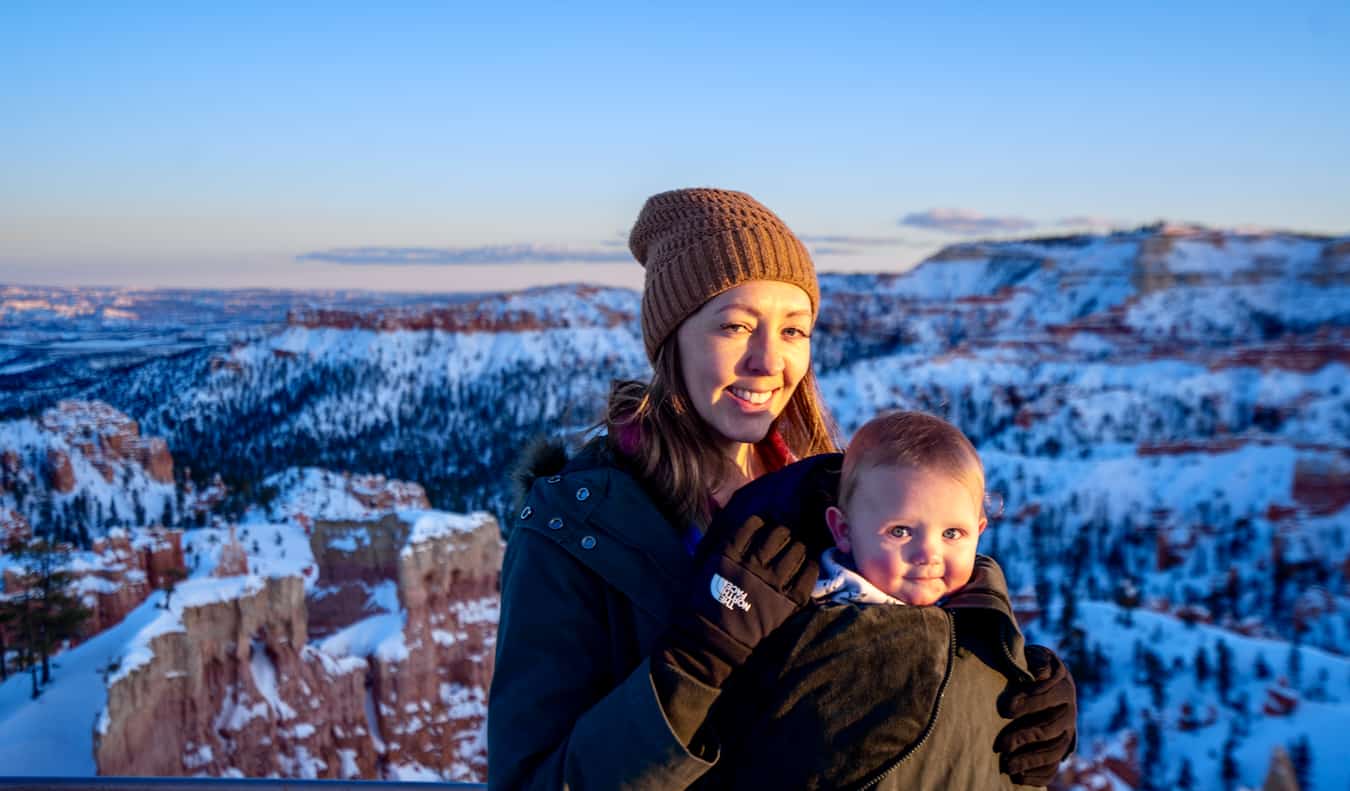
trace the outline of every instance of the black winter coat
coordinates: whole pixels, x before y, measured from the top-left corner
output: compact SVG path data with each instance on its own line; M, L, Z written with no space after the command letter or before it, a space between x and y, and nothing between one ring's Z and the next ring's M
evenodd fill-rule
M741 788L1022 789L1002 773L992 743L1008 721L998 714L997 699L1011 681L1029 680L1021 635L1012 612L1002 571L992 559L979 555L970 582L939 607L826 602L807 608L777 630L732 678L712 714L720 729L723 751L719 764L698 783L699 788Z

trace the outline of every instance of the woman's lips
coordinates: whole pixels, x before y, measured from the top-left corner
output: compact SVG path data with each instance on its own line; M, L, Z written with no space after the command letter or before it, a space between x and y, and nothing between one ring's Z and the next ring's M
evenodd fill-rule
M725 391L731 400L739 406L743 411L763 411L768 409L779 389L767 391L755 391L743 388L727 387Z

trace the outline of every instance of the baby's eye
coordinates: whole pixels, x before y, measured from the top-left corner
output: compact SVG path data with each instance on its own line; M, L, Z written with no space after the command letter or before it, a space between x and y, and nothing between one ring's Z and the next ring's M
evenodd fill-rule
M897 525L890 528L888 532L892 537L901 538L908 538L911 534L911 528L907 526L901 526Z
M946 528L943 533L944 538L951 540L958 540L964 537L965 531L958 528Z

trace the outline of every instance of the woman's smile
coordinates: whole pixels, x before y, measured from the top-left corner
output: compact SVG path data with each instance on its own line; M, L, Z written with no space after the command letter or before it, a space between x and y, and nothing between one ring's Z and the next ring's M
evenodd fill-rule
M775 395L779 392L779 388L768 390L753 390L734 386L726 388L726 392L747 411L758 411L767 407Z
M685 387L697 413L713 429L730 443L757 443L767 435L774 419L781 414L810 365L810 334L813 320L811 300L805 291L794 285L778 281L751 280L713 297L685 321L677 331Z

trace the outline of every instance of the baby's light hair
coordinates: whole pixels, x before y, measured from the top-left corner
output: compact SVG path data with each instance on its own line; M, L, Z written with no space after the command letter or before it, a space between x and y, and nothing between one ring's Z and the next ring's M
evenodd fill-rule
M957 427L940 417L916 411L896 411L882 414L868 421L854 434L845 451L840 486L840 506L847 512L849 503L856 491L863 470L877 467L905 467L938 472L949 476L969 488L983 519L985 512L985 481L982 463L972 443Z

